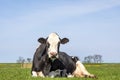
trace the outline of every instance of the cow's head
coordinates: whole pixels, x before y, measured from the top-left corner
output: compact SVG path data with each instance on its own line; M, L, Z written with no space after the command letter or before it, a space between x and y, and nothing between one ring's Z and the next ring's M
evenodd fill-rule
M46 39L44 38L39 38L38 41L42 44L46 44L46 47L47 53L50 59L51 58L58 58L58 56L60 44L64 44L70 41L68 40L70 39L65 38L61 39L57 34L58 33L51 33Z

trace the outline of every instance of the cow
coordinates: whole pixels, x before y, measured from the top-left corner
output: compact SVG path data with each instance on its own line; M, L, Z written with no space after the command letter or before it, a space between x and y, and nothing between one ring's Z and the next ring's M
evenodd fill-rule
M41 44L37 49L35 53L33 58L32 69L32 76L38 76L45 77L46 74L47 76L50 69L51 63L50 61L52 60L52 61L60 56L58 55L59 51L60 44L64 44L70 41L68 40L70 39L66 38L61 39L58 35L57 33L52 33L46 38L40 38L39 37L38 42L42 43Z
M84 66L76 57L72 57L68 55L68 54L64 52L60 52L59 50L60 46L60 44L64 44L70 41L68 40L70 39L66 38L61 39L57 34L58 33L52 33L46 38L39 38L38 40L41 44L37 49L34 55L32 69L32 76L36 76L45 77L49 75L49 74L53 72L51 71L56 71L57 69L57 72L62 71L63 71L64 77L88 77L95 78L95 76L91 74L86 70Z

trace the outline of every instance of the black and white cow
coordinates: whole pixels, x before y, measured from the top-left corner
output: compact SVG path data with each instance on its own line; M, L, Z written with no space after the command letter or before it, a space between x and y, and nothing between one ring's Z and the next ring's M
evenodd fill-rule
M51 60L53 60L59 57L58 52L59 54L59 50L60 44L64 44L70 41L68 40L70 39L65 38L61 39L57 34L58 33L51 33L46 39L44 38L40 38L39 37L38 42L42 43L41 44L37 49L34 55L32 69L32 76L38 76L45 77L45 75L47 75L50 69L51 64Z
M63 44L67 43L69 40L66 38L60 39L60 37L55 33L51 33L46 39L44 38L39 38L38 40L41 44L37 49L34 55L33 61L32 72L32 76L37 76L44 77L48 75L49 75L50 72L54 71L60 69L58 70L62 70L66 71L66 75L65 76L67 75L69 77L90 77L94 78L95 76L89 73L85 68L81 62L77 59L75 58L77 57L72 57L65 53L66 52L61 52L59 51L60 43Z

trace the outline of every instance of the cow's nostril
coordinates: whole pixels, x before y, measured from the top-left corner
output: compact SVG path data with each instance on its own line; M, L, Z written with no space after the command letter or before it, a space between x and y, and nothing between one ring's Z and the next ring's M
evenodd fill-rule
M51 52L49 53L53 56L57 54L56 52Z

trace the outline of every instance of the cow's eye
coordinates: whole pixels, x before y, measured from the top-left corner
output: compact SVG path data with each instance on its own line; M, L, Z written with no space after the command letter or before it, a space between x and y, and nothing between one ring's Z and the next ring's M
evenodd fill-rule
M49 49L50 44L48 42L47 41L47 44L46 44Z

